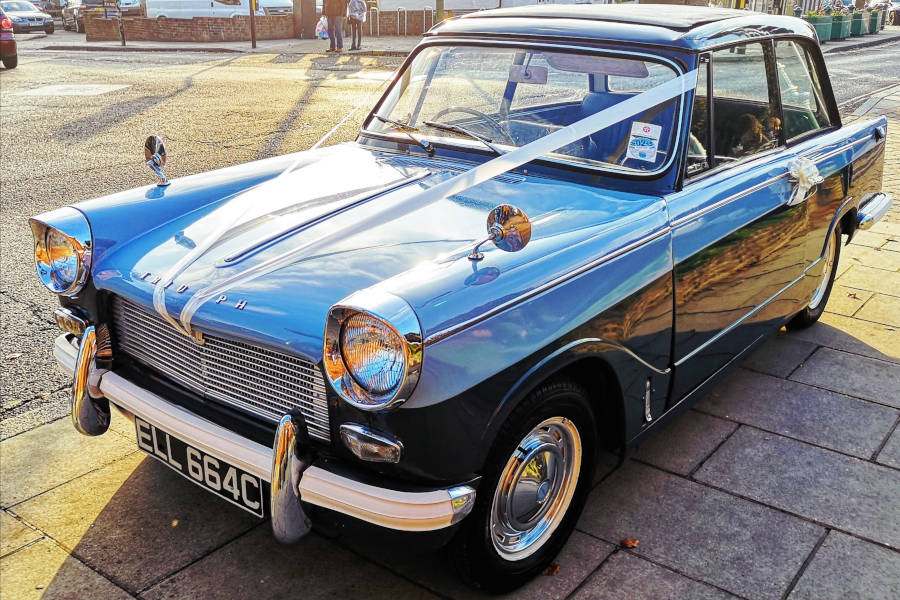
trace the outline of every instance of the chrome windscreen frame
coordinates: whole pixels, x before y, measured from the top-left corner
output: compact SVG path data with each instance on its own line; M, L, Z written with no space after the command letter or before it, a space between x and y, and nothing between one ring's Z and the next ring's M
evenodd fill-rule
M397 407L408 399L417 385L421 370L423 355L423 334L416 314L406 301L392 294L376 290L364 290L353 294L331 308L327 318L324 338L323 359L325 376L336 393L349 404L361 410L373 411ZM350 317L360 313L371 315L384 323L394 331L402 341L404 361L403 373L397 386L386 394L375 394L361 386L352 375L344 360L341 344L341 335L344 324Z
M36 272L40 280L47 288L55 293L66 296L73 296L83 288L89 277L92 261L93 240L89 222L83 213L73 207L67 206L30 218L29 222L34 238L34 252ZM78 260L78 269L75 279L68 286L61 286L54 277L46 242L47 234L51 229L59 231L73 244Z

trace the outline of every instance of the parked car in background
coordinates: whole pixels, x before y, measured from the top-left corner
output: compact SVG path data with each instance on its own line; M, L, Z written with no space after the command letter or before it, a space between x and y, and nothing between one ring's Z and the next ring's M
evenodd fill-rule
M17 53L17 47L12 22L0 6L0 62L8 69L12 69L16 68L18 62Z
M226 18L249 15L250 9L249 0L146 0L146 13L148 18L177 18L210 17L222 17ZM259 0L256 14L260 16L266 15L293 14L293 5L291 0Z
M123 16L132 16L137 17L144 16L144 6L142 0L118 0L118 10L120 10Z
M59 300L54 356L73 379L70 400L73 425L86 436L106 433L113 406L134 422L136 446L212 494L261 518L268 516L276 539L296 543L317 519L351 519L451 540L461 575L476 586L504 592L541 573L565 544L589 495L601 448L623 458L686 410L776 331L808 328L821 317L831 292L843 243L881 219L893 202L882 190L887 120L883 117L843 124L814 29L799 18L682 5L540 5L480 12L441 22L424 36L365 119L356 141L170 180L165 177L166 148L158 135L146 139L143 157L159 183L53 210L31 219L37 277Z
M53 18L48 14L40 10L30 2L23 0L9 0L0 2L0 6L11 21L13 29L16 33L25 33L37 31L43 31L49 34L53 33L55 28Z
M91 11L99 15L107 14L102 0L68 0L62 11L62 23L65 30L73 29L79 33L84 32L84 16Z

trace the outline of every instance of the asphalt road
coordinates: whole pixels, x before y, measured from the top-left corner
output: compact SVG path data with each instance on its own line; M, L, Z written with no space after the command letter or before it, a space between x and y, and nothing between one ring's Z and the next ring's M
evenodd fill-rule
M26 218L50 209L148 183L152 178L142 159L142 142L149 133L158 133L167 141L169 177L176 177L310 147L357 104L369 106L401 59L349 56L246 54L78 52L24 51L17 70L0 72L0 263L0 363L2 367L2 400L0 437L5 438L66 415L69 380L58 372L50 350L58 331L51 316L57 300L41 286L34 275L32 241ZM839 102L861 103L861 96L900 80L900 74L887 71L887 56L898 51L898 43L829 57L827 61ZM352 139L366 111L361 109L335 132L329 143Z

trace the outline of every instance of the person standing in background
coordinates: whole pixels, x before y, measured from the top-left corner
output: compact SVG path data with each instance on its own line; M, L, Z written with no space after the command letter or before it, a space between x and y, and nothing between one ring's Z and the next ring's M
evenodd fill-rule
M351 40L351 46L350 50L357 50L361 49L362 25L365 21L368 7L365 0L349 0L348 8L348 12L350 24Z
M326 52L342 52L343 46L343 18L346 14L347 10L347 0L324 0L323 13L327 19L330 47Z

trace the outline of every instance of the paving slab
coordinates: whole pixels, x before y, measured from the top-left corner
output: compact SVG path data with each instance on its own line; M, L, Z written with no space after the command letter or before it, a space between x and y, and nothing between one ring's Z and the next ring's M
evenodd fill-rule
M900 273L861 265L856 265L838 278L836 281L843 286L877 292L883 294L896 296L900 295Z
M33 545L0 559L0 597L11 600L52 599L69 600L92 599L115 600L132 598L126 592L76 559L70 556L61 548L49 540L45 539Z
M817 345L797 338L789 333L780 331L766 341L743 362L741 366L757 371L784 378L792 372L817 349Z
M876 250L872 248L852 244L842 249L841 263L846 263L848 266L853 265L864 265L870 267L894 271L900 270L900 252L895 252L885 249Z
M834 284L825 310L832 313L848 316L853 316L874 293L868 291L856 289Z
M865 459L869 459L889 432L899 413L894 409L799 383L741 369L732 373L697 404L697 409L721 417L820 445Z
M296 545L281 545L274 541L267 526L260 526L214 553L206 557L142 594L144 600L231 598L250 598L254 600L267 600L294 597L309 600L338 598L395 599L436 599L434 594L356 555L315 533L308 535Z
M37 540L43 537L41 533L24 524L5 511L0 511L0 556L4 556Z
M859 246L864 246L872 248L881 248L890 240L890 236L882 233L870 231L857 231L854 235L852 244Z
M856 316L861 319L872 321L896 327L900 330L900 297L877 294L868 300Z
M681 600L688 598L695 600L726 600L736 597L711 586L692 580L671 570L652 563L628 552L621 551L611 556L598 572L591 576L572 598L576 600L620 600L624 598L651 598L655 600Z
M8 507L98 468L126 455L137 451L136 444L113 431L97 437L88 437L78 433L74 428L70 420L66 418L37 428L0 442L0 457L3 467L0 471L0 505ZM37 460L36 457L54 457L54 460Z
M900 224L892 223L882 219L873 225L870 230L877 233L881 233L892 237L900 238Z
M48 534L84 561L108 575L131 591L139 591L180 569L259 524L260 520L203 490L177 473L142 453L137 453L59 487L17 506L14 510L27 521Z
M638 540L640 544L632 552L695 579L718 586L746 598L777 598L782 595L823 532L823 528L798 518L638 463L630 461L592 492L588 505L579 523L579 529L614 543L626 537Z
M900 408L900 365L876 359L856 355L828 348L820 348L799 368L790 376L791 380L816 386Z
M685 476L699 465L712 451L736 429L738 425L732 422L693 411L688 411L641 446L635 454L635 458L653 465Z
M793 600L821 600L827 598L878 600L895 600L900 597L900 554L884 548L832 530L819 549L789 597Z
M900 426L894 431L889 439L876 458L877 462L900 469Z
M740 428L693 476L698 480L840 529L900 549L900 493L900 472L895 470L750 428Z
M792 336L802 340L864 356L886 360L900 364L900 341L897 328L825 312L817 323L804 330L791 332Z

